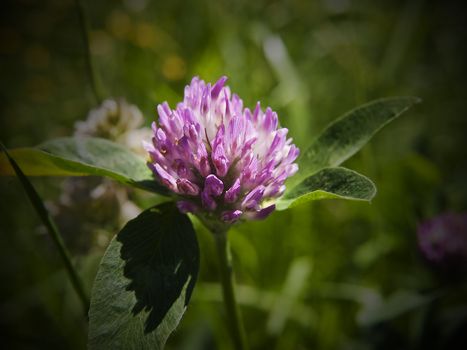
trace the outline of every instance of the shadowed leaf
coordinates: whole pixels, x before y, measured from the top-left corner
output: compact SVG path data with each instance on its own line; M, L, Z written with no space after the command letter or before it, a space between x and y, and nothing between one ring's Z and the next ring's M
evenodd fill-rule
M182 214L170 203L165 203L145 211L136 218L130 221L112 241L103 258L94 284L91 298L89 336L89 349L162 349L171 332L176 328L186 308L196 281L199 267L199 251L195 233L187 216Z

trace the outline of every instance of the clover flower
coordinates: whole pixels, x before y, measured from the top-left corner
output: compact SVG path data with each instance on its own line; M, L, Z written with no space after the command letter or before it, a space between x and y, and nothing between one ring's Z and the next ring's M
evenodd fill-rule
M81 137L88 137L86 136L105 138L116 142L125 146L134 152L143 156L147 154L141 147L141 139L145 139L151 137L151 128L143 127L144 119L143 114L137 106L129 103L123 98L104 100L100 106L91 110L88 114L86 119L75 123L75 128L74 135Z
M86 120L78 121L75 125L75 130L74 134L77 136L87 136L100 137L119 142L122 137L130 131L140 128L144 122L144 118L142 113L137 106L130 104L123 98L117 99L107 99L99 106L89 112Z
M130 198L131 190L109 179L91 176L66 178L61 184L61 195L58 200L47 202L47 206L64 235L65 240L84 252L89 251L95 242L102 246L106 246L110 237L107 235L118 227L118 222L126 222L141 212L137 205ZM141 139L148 138L152 135L151 129L143 126L144 118L142 113L137 106L129 103L123 98L107 99L88 113L86 119L76 122L74 126L74 136L81 137L96 137L105 138L125 146L136 153L141 154ZM83 233L79 235L73 234L77 232Z
M166 102L157 106L159 117L159 123L152 123L153 134L152 143L143 143L150 156L149 166L159 181L179 197L177 204L179 211L195 213L227 223L232 223L240 219L262 219L269 215L276 207L270 200L281 196L285 190L284 181L297 172L298 166L294 162L300 152L287 136L288 130L284 128L278 128L278 116L269 107L263 112L258 101L254 111L243 107L243 101L225 85L227 77L222 77L213 85L195 77L185 89L184 99L173 111Z
M460 214L446 213L425 221L419 225L417 232L418 242L421 251L428 261L437 264L448 264L454 261L460 261L467 262L467 214Z

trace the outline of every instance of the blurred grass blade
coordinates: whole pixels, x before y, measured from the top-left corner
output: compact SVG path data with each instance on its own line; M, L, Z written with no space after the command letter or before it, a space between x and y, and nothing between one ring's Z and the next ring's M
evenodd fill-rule
M400 289L396 291L385 300L381 300L377 303L364 303L362 308L357 315L357 320L360 325L365 327L395 319L410 311L430 303L444 294L444 292L440 290L427 294L423 294L408 290Z
M101 91L97 73L92 58L90 45L89 34L90 32L89 27L89 23L84 6L81 0L74 0L78 11L81 33L84 47L85 51L86 67L89 77L92 90L97 104L101 103L103 99L102 91Z
M420 98L410 97L395 97L376 100L363 105L347 113L329 125L315 140L299 159L300 172L291 180L294 184L311 174L325 167L334 167L339 165L359 151L372 137L381 128L400 115L414 104L420 102Z
M274 305L270 310L269 317L267 323L267 329L269 334L277 336L282 334L288 320L291 316L295 305L299 303L301 295L302 295L307 285L308 280L311 273L313 264L308 257L300 257L291 262L288 273L281 292L275 301Z
M81 301L85 315L87 316L89 305L89 300L84 290L83 284L78 275L72 263L70 254L65 246L62 238L57 228L47 210L42 200L28 179L24 174L18 165L8 152L5 146L0 141L0 146L21 183L26 193L50 236L57 248L62 259L72 285Z
M327 199L342 199L366 201L370 201L376 193L376 187L372 181L366 177L352 170L341 167L325 168L307 178L289 191L277 202L276 206L278 210L282 210L314 200Z
M118 144L104 139L89 137L66 137L48 141L33 148L23 148L15 149L10 152L26 175L31 176L74 176L93 175L109 177L119 182L161 194L167 194L167 190L156 182L144 159ZM11 175L15 174L6 157L0 156L0 175Z

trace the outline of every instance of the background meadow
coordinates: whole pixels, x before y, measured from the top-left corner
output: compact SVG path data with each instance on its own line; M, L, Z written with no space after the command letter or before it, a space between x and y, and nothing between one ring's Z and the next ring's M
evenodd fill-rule
M230 87L242 97L246 106L253 106L258 100L277 111L281 122L299 147L305 148L327 124L345 112L374 98L403 95L418 96L424 100L381 131L365 148L344 165L374 179L379 191L371 204L334 200L314 202L275 214L264 221L235 226L230 235L237 280L237 290L250 345L254 349L461 349L467 342L467 287L461 263L440 266L426 261L417 243L417 226L425 220L443 213L467 213L467 117L466 75L467 14L460 1L445 2L416 0L400 1L304 0L282 1L151 1L147 0L81 1L89 24L90 46L100 101L92 92L76 1L69 0L3 0L0 5L0 138L7 147L33 146L51 138L89 132L123 142L137 152L145 130L156 117L155 105L167 100L172 107L182 98L184 87L195 74L209 82L227 74ZM84 349L87 331L78 300L69 283L58 255L16 178L0 177L0 342L8 349ZM100 259L111 237L121 228L127 218L162 199L94 177L68 179L58 178L33 178L33 182L59 224L89 291ZM231 349L224 319L212 237L201 225L196 225L201 248L201 271L192 301L177 331L169 340L167 349ZM100 127L79 123L106 98L124 98L143 112L128 111L133 123L110 118Z

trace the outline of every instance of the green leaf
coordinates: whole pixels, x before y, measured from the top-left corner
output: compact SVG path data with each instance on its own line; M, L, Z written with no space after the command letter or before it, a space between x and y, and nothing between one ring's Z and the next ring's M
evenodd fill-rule
M332 199L337 198L342 199L366 201L370 201L376 193L376 188L373 182L366 177L352 170L340 167L334 168L325 168L308 177L299 184L286 193L276 204L277 210L282 210L314 200L325 199Z
M171 332L176 328L186 308L196 281L199 268L199 250L196 236L191 223L187 216L180 213L172 203L164 203L145 211L136 218L127 223L120 233L111 242L103 258L94 283L91 297L89 333L89 349L162 349Z
M31 176L77 176L90 175L107 176L120 182L162 194L167 194L167 190L155 181L151 172L146 165L146 161L119 144L104 139L87 137L81 138L72 137L55 139L44 143L34 148L25 148L13 149L10 153L15 159L26 175ZM14 172L4 154L0 154L0 175L13 175Z
M421 100L414 97L395 97L376 100L359 107L347 113L332 123L318 136L307 150L302 155L299 161L300 172L296 178L291 180L296 183L311 174L325 167L334 167L339 165L359 151L372 137L379 130L388 123L400 115L414 104Z

